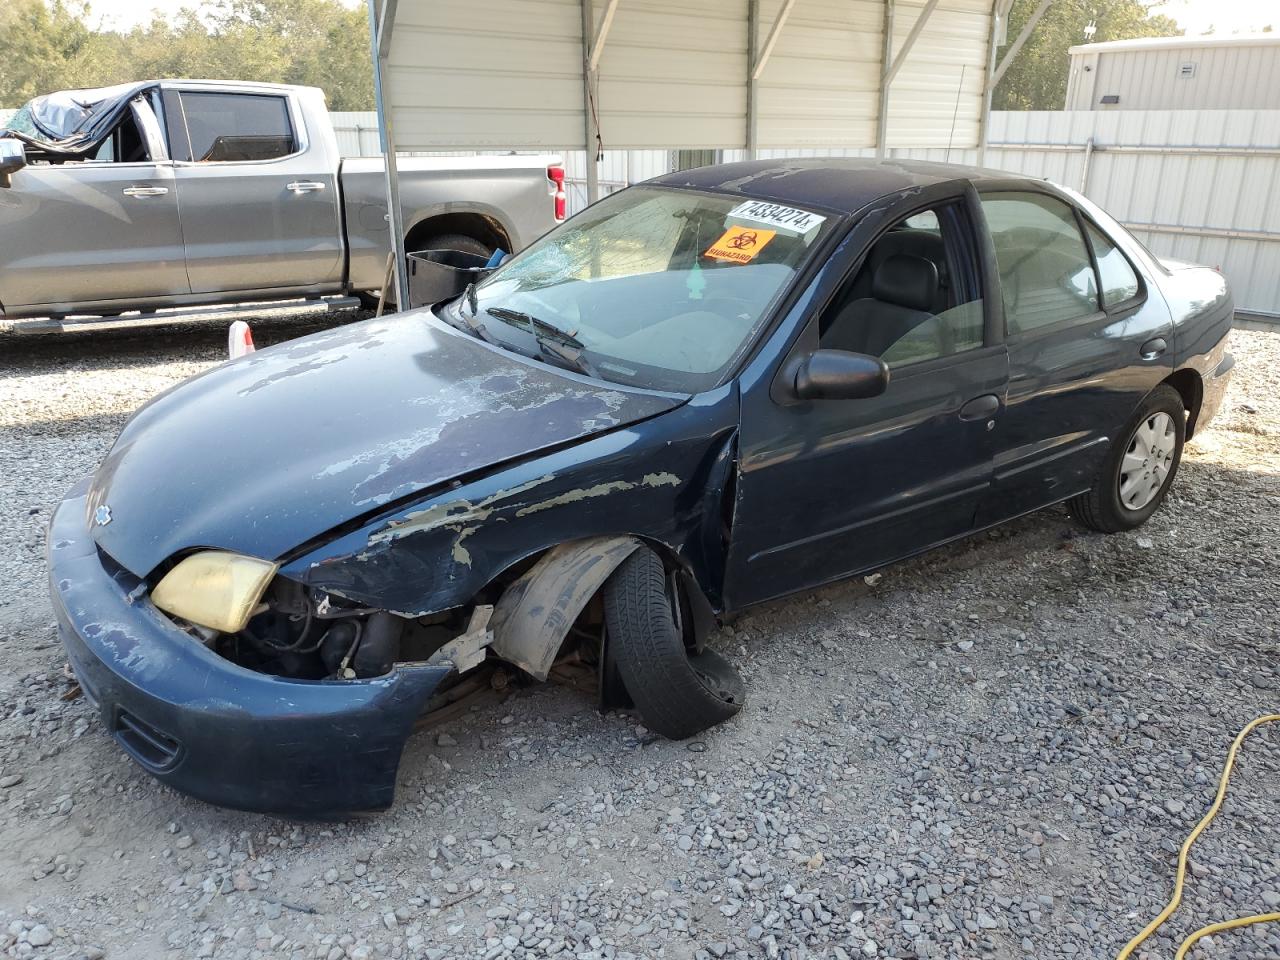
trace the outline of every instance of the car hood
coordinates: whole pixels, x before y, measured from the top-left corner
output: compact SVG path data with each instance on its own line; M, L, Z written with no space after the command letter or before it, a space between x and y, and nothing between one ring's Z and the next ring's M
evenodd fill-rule
M276 346L219 366L157 397L130 419L94 479L87 502L88 519L99 547L130 572L143 577L176 553L196 547L219 548L273 560L343 524L457 478L467 479L507 461L642 420L678 406L685 398L591 381L486 345L420 311L387 319L352 324Z

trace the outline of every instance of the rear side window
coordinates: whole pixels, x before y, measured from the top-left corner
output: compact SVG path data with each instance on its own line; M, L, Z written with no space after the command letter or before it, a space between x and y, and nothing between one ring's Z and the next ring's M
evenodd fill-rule
M1133 298L1138 294L1140 287L1136 273L1125 256L1103 232L1090 223L1087 227L1097 265L1101 283L1103 304L1109 308Z
M270 95L183 91L180 95L182 119L180 138L188 142L174 145L177 158L201 162L259 161L283 157L297 151L296 138L289 115L287 98Z
M1037 193L1001 192L982 196L982 205L995 248L1009 333L1014 335L1093 315L1101 308L1090 255L1072 208L1062 201Z

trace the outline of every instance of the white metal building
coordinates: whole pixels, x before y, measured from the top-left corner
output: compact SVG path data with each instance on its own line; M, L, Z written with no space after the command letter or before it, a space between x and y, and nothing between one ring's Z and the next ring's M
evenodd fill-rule
M1066 110L1265 109L1280 109L1280 32L1247 35L1159 38L1112 41L1071 47Z
M598 158L605 150L682 149L869 148L886 157L892 149L981 148L992 89L1052 0L1043 0L1012 44L1003 29L1012 0L716 0L699 4L665 0L368 0L382 153L387 154L391 237L403 262L395 152L501 149L584 150L587 197L594 200L600 193Z

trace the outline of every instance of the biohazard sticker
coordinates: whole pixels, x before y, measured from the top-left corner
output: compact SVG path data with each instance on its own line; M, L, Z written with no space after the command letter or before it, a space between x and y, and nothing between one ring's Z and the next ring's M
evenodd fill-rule
M750 262L776 235L776 231L746 226L732 226L704 252L704 256L719 260L740 263Z

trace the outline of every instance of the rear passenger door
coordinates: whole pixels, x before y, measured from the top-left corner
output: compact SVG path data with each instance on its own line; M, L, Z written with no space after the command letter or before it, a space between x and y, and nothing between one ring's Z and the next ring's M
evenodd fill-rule
M312 137L295 95L212 88L177 88L164 91L166 125L173 157L189 279L193 294L279 288L333 289L342 281L343 255L337 178L338 162L328 138Z
M1111 442L1143 397L1171 371L1170 317L1153 284L1113 240L1068 200L1035 183L1019 182L982 189L981 207L998 266L1010 369L1007 406L995 433L994 484L979 513L979 526L1009 519L1089 489Z

